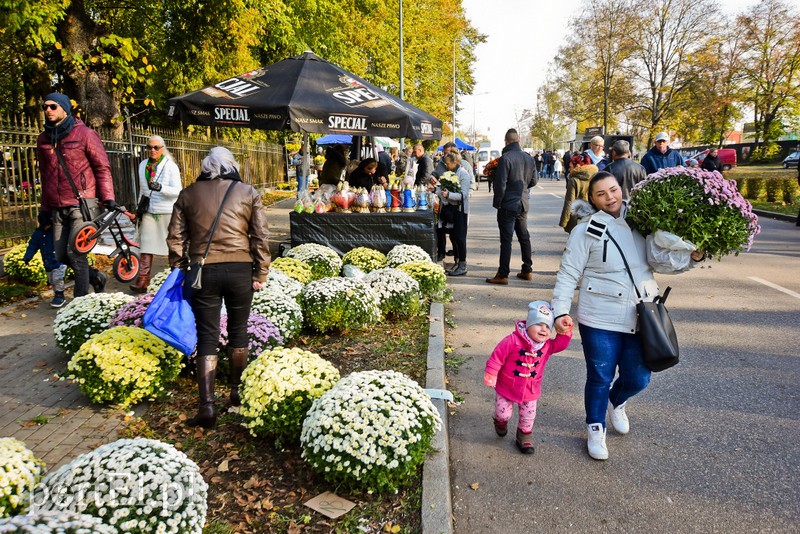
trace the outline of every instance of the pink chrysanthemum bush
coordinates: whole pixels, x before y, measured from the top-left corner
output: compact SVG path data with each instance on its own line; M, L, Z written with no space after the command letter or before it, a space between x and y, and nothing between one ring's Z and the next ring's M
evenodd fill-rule
M749 250L755 237L760 231L757 216L753 213L751 204L738 192L736 181L726 179L717 171L710 172L695 168L674 167L662 169L650 175L632 189L629 209L626 218L634 223L645 236L659 230L670 232L689 242L710 255L719 258L723 256Z
M264 315L251 312L247 321L248 347L250 356L250 360L252 360L264 351L273 348L283 345L283 337L277 327L268 319ZM222 315L220 322L220 336L219 340L221 349L226 349L228 345L229 341L227 326L228 326L228 319L227 315Z
M132 301L124 305L116 310L115 314L109 322L109 329L118 326L129 326L142 327L142 319L148 307L152 301L155 295L154 293L146 293L137 297Z

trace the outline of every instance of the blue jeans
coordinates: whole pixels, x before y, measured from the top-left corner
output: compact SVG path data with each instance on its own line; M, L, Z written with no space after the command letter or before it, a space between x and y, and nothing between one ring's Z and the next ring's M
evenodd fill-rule
M651 372L643 363L641 345L639 334L620 333L590 327L579 323L580 331L587 370L587 379L585 387L586 424L601 423L605 426L606 413L609 400L616 407L624 403L630 398L645 389L649 384ZM618 369L619 376L613 380Z
M508 278L510 271L510 263L512 247L512 239L515 232L520 245L522 260L521 273L532 273L532 250L529 232L527 226L527 213L520 204L518 211L514 211L502 208L497 209L497 218L500 236L500 256L497 276L501 278Z

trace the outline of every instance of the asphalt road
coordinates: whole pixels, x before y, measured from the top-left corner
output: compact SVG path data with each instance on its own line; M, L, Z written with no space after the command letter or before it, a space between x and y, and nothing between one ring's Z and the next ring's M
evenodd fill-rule
M448 279L456 298L446 309L456 326L448 330L447 341L454 350L450 357L464 362L450 374L449 388L462 397L464 402L451 410L450 427L452 492L456 533L610 532L800 532L800 448L798 437L800 423L800 228L789 222L766 220L752 250L677 276L657 276L661 287L673 286L668 304L681 341L682 361L676 368L654 375L650 387L627 404L632 430L626 437L608 432L609 461L595 462L586 454L583 397L585 370L578 328L568 350L552 357L546 369L534 432L536 452L532 457L519 454L513 444L514 425L504 439L496 436L492 427L493 390L482 385L483 366L494 345L512 330L514 321L525 318L527 302L538 299L549 300L567 235L557 224L563 202L564 182L544 181L534 189L529 217L534 249L534 281L528 282L513 278L520 265L518 245L514 245L510 286L492 286L483 281L496 272L499 244L495 216L485 182L472 198L468 247L468 276Z

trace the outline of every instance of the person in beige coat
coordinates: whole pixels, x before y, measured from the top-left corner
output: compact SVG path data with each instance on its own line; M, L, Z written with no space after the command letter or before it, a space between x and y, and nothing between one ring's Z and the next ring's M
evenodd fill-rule
M588 162L588 157L581 155L576 155L571 159L570 164L571 170L569 174L564 203L559 224L569 234L576 225L578 221L577 217L572 213L572 203L577 199L588 200L588 187L590 179L598 172L598 167Z

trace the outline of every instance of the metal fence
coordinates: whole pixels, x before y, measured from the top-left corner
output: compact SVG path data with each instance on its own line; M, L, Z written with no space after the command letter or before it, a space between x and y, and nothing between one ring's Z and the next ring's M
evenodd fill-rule
M200 170L201 161L212 146L224 145L232 151L241 165L241 174L244 181L259 189L276 186L288 180L284 146L269 143L249 140L230 141L199 134L188 134L182 130L149 128L134 125L126 129L122 139L105 130L99 131L109 157L117 202L133 209L139 196L137 174L139 162L147 157L144 151L145 144L152 135L161 135L180 169L184 187L194 181ZM36 140L43 126L23 117L0 118L0 152L3 156L0 165L0 187L2 194L0 205L0 248L4 249L27 240L35 227L41 192L40 178L36 158Z

